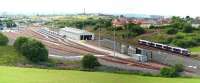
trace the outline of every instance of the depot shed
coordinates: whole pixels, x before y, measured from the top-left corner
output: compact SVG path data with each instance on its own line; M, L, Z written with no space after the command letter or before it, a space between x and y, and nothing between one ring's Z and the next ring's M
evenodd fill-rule
M62 28L59 30L59 34L63 36L65 38L70 38L76 40L94 40L94 34L90 32L83 30L70 27L64 27L66 28Z

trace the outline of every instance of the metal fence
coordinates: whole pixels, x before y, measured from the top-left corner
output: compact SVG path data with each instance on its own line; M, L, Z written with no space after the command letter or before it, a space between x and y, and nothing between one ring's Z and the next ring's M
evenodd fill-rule
M127 45L117 42L116 43L116 51L120 53L124 54L128 56L132 56L137 53L144 55L146 55L148 60L154 61L165 64L169 65L182 64L188 67L190 66L194 66L198 68L196 69L200 69L200 63L199 65L200 61L199 60L195 60L191 58L180 56L179 56L175 54L167 53L162 51L156 50L152 50L141 48L136 47L131 45ZM103 38L101 41L101 46L111 49L114 49L114 41L112 40ZM137 51L140 50L139 52Z

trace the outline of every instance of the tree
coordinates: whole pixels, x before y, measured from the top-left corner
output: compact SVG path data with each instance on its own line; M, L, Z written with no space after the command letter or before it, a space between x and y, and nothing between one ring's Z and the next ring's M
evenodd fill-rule
M83 68L86 69L93 69L98 66L100 66L100 64L95 56L91 55L92 54L88 54L84 56L81 62Z
M183 32L187 33L191 33L193 30L193 26L192 28L191 24L187 23L185 24L184 24L183 28Z
M150 25L149 29L155 29L157 28L153 25Z
M44 45L40 42L36 40L27 38L25 37L21 37L17 38L14 44L15 49L24 56L28 59L33 62L37 62L35 63L45 61L48 59L48 51Z
M176 64L175 66L169 67L165 67L160 70L160 75L164 77L175 77L179 76L180 72L183 72L184 71L183 66L182 64Z
M8 41L9 41L7 37L8 36L6 36L1 33L0 34L0 45L2 46L3 45L7 45Z
M183 27L186 22L184 19L179 17L174 16L170 19L172 20L171 23L174 28L177 28L182 29Z
M21 47L24 43L28 41L28 38L26 37L19 37L15 40L14 45L15 49L20 52L22 52L22 48Z
M179 31L175 28L168 28L166 33L169 34L175 34Z
M171 68L165 67L160 70L160 75L164 77L177 77L178 75L178 74L174 68Z
M132 32L137 33L137 35L143 34L145 31L143 28L138 25L130 23L126 25L125 24L125 28L129 31Z
M184 71L184 66L181 64L176 64L174 67L176 71L176 72L180 72Z
M4 23L7 25L5 26L9 28L12 27L16 27L17 26L15 22L13 20L9 19L7 20L3 20L3 24Z
M21 48L22 50L22 54L27 57L30 61L35 62L39 62L46 61L48 58L48 51L44 45L40 42L36 40L32 39L29 39L28 41L23 44L22 44Z

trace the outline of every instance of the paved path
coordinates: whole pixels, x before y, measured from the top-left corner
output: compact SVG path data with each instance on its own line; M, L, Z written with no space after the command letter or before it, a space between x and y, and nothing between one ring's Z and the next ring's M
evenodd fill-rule
M81 60L83 56L63 56L57 55L49 54L49 58L58 59L62 60L75 61L80 61ZM99 57L103 56L105 55L96 55L94 56Z
M88 44L85 43L80 41L69 39L67 40L69 40L77 43L87 47L90 48L100 51L107 53L109 54L107 55L114 56L116 56L122 58L127 59L132 57L125 55L118 52L115 52L115 55L114 55L114 51L107 50L99 47Z

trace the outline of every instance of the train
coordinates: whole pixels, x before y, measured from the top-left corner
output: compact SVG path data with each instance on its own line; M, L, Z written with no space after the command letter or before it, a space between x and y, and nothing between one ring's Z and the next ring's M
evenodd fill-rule
M168 51L179 54L185 56L190 56L191 53L190 52L188 49L177 47L167 45L159 43L157 43L146 40L139 39L138 42L140 45L143 45L151 47L156 48L163 50Z

